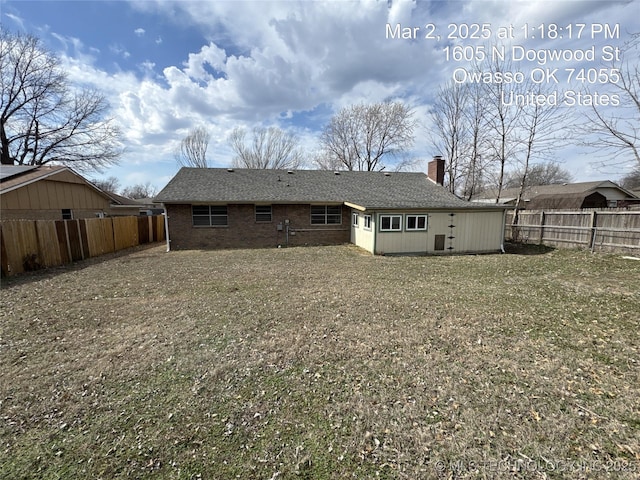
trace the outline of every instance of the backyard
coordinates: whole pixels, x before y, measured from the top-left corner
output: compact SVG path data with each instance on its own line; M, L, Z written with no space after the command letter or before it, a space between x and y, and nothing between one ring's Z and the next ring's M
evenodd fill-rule
M104 478L259 479L418 478L635 479L640 475L640 262L617 255L528 247L501 255L434 257L388 257L367 255L354 246L312 247L287 249L166 252L157 245L2 280L0 304L0 478Z

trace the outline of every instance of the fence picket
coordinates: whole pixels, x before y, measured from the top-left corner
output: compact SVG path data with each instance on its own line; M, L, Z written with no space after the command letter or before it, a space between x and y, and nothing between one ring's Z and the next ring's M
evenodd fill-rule
M45 267L51 267L132 247L140 244L161 241L165 238L163 215L140 221L138 217L116 217L70 220L12 220L0 222L0 261L2 276L14 275L29 270Z
M518 223L512 224L513 212L508 212L507 217L505 235L506 240L535 243L547 245L572 248L579 247L608 251L633 251L640 250L640 211L586 210L564 211L544 210L525 210L518 212Z

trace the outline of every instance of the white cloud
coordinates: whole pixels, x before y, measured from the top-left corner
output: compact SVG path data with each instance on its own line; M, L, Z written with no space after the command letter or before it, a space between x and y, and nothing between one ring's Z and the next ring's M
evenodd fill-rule
M145 29L141 28L138 28L134 30L134 34L139 37L140 37L144 36L146 32Z
M146 60L138 64L138 69L147 79L151 78L152 79L158 77L155 71L156 63L151 61Z
M117 44L110 44L109 49L114 55L127 59L131 56L130 52L123 45Z
M166 19L202 33L202 43L190 51L185 50L182 60L163 65L160 58L134 59L142 75L129 72L108 73L95 65L96 52L86 53L88 49L75 39L57 36L63 45L70 77L101 88L112 101L114 116L122 126L130 146L125 160L156 165L161 158L167 165L172 163L172 151L190 127L206 124L212 131L211 151L215 161L222 166L230 157L224 139L233 126L277 123L292 124L301 113L312 111L322 104L329 113L354 102L371 102L398 97L416 108L416 116L427 118L428 105L439 85L448 79L455 63L445 61L442 49L446 43L419 38L415 40L385 39L385 23L420 26L423 35L425 23L437 23L440 34L447 36L447 24L466 21L489 22L492 27L550 22L625 22L630 29L638 32L638 20L633 20L634 5L627 2L507 2L503 1L419 2L410 0L387 2L365 0L361 2L315 1L311 2L267 1L241 2L132 2L133 8L165 15ZM297 129L307 146L314 148L319 124ZM177 48L169 33L163 31L154 42L164 48ZM419 131L415 153L430 152L428 143ZM115 43L110 46L112 52L126 59L131 54L124 46ZM133 31L139 36L148 34L143 28Z
M5 13L4 15L11 20L18 26L21 31L25 31L25 26L23 18L11 13Z

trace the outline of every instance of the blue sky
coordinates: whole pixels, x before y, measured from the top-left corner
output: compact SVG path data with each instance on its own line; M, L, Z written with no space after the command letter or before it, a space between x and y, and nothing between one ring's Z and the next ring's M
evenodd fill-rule
M225 140L233 128L276 125L296 133L310 156L316 149L321 128L340 107L359 102L375 102L391 98L411 104L420 123L412 156L425 160L416 167L423 168L436 152L429 141L430 121L428 113L438 87L450 80L457 63L446 60L443 50L448 42L423 39L426 24L431 23L444 38L450 31L449 24L487 23L494 37L499 28L513 26L516 34L512 41L528 48L600 49L604 45L618 46L628 39L628 32L640 32L640 1L581 1L567 0L515 2L507 1L306 1L14 1L0 0L1 23L9 30L35 34L60 57L72 83L94 86L104 92L111 105L112 113L125 134L125 151L120 164L91 177L118 177L122 187L147 181L161 189L178 170L172 152L192 127L206 126L212 135L208 155L214 166L229 166L232 155ZM557 147L555 157L579 181L620 178L631 165L596 169L593 163L600 159L595 153L563 141ZM539 38L521 39L524 23L532 26L554 23L560 26L583 24L621 27L619 38L585 35L579 40L560 39L544 41ZM420 38L402 40L385 38L385 24L420 27ZM576 64L559 61L553 67L601 67L600 62ZM480 42L461 40L449 44L476 45ZM528 61L521 68L526 71L538 66ZM581 115L578 106L571 113Z

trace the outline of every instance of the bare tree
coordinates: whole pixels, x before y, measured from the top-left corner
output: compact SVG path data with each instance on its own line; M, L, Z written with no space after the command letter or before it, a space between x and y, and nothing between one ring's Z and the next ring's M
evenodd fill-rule
M581 143L609 155L606 165L611 166L611 159L618 159L620 165L632 161L635 165L640 165L640 66L637 62L640 45L640 33L635 33L623 49L623 54L619 61L613 61L610 66L609 72L617 71L620 75L611 74L609 80L613 89L619 96L620 104L613 109L607 109L593 104L590 110L586 115L586 122L581 122L578 127L583 139ZM628 60L633 57L635 62Z
M104 97L95 90L88 89L78 90L71 87L57 57L45 49L38 38L21 34L15 35L0 28L0 86L2 93L0 104L0 160L2 164L41 165L50 162L69 164L80 170L98 169L116 163L123 150L119 146L120 132L111 119L106 118L108 105Z
M126 187L122 190L121 195L128 198L135 199L150 198L156 195L158 189L149 182L147 182L143 184L137 184L132 186Z
M342 163L336 158L329 155L323 150L319 150L310 155L310 164L317 168L321 170L330 170L334 171L342 169L344 167Z
M540 185L548 185L568 183L572 182L573 178L570 172L562 167L558 162L550 161L539 163L531 165L526 175L525 175L522 167L508 173L504 184L505 188L516 188L520 186L523 178L525 178L525 187Z
M208 168L209 166L206 154L211 135L205 127L196 127L189 131L188 135L182 140L174 155L177 162L180 166L200 168Z
M503 188L505 174L509 165L513 162L516 152L520 145L517 137L520 106L504 100L512 94L518 94L518 89L514 86L509 90L502 81L485 84L483 89L485 96L485 113L486 143L488 159L497 166L495 182L497 189L496 203L498 202ZM487 72L494 76L513 70L510 61L502 61L496 58L488 58L485 62L475 68L481 71Z
M453 82L440 88L431 111L434 128L430 133L433 146L438 153L443 153L446 160L445 172L446 176L445 184L453 194L455 193L469 200L479 189L483 181L484 169L483 160L488 156L484 153L486 132L485 107L485 94L481 86L477 84L461 84Z
M465 84L450 82L443 86L437 91L437 96L431 111L431 116L434 127L432 134L432 142L437 152L443 154L446 162L445 171L447 178L445 184L452 193L456 192L456 183L462 174L464 160L467 155L469 129L465 112L469 101L469 87Z
M619 180L619 184L624 188L631 190L635 190L640 189L640 166L637 166L631 171Z
M542 157L547 158L561 135L560 108L552 102L528 102L528 98L552 94L551 86L528 81L506 88L505 83L497 82L467 84L451 83L440 89L432 111L432 117L434 126L433 145L447 157L448 184L450 191L469 199L492 177L497 191L497 202L508 181L522 192L529 181L530 168L534 161ZM514 71L510 62L501 60L495 55L471 66L483 76L488 75L494 78L503 72Z
M461 194L465 199L469 200L482 189L485 180L484 175L485 166L484 163L488 156L484 153L486 132L485 129L485 98L484 91L481 85L475 84L471 84L467 89L469 100L467 109L465 111L465 120L467 125L468 131L467 139L468 145L466 149L467 156L462 168L462 182L463 186Z
M518 208L525 189L529 183L530 166L533 160L538 157L549 153L558 142L561 131L559 127L560 113L559 106L549 103L534 102L521 108L518 117L518 121L520 149L516 154L521 166L520 170L521 176L519 180L518 191L514 211L513 224L518 223ZM548 95L551 91L550 85L542 84L526 84L535 96Z
M263 169L298 169L304 164L304 156L295 135L276 127L255 127L252 132L252 137L248 141L246 129L236 127L229 136L228 141L235 154L233 165L240 168Z
M383 162L383 157L399 157L413 145L416 122L413 117L413 112L410 108L399 102L386 102L367 105L363 104L354 105L344 108L334 115L330 122L324 129L321 135L321 144L327 156L333 162L340 165L348 170L383 170L386 166Z
M111 176L105 179L95 179L91 180L91 184L92 183L103 191L110 193L117 193L120 188L120 182L117 177Z

